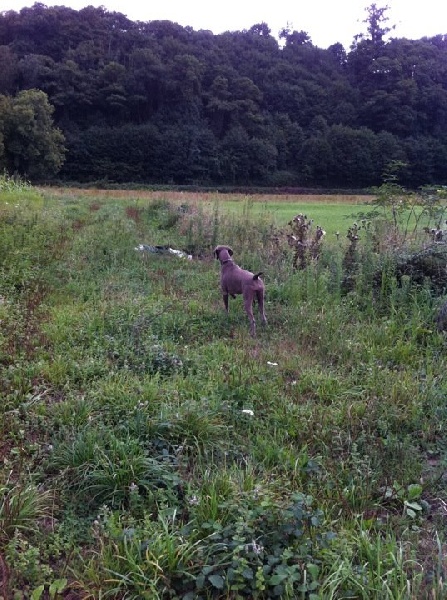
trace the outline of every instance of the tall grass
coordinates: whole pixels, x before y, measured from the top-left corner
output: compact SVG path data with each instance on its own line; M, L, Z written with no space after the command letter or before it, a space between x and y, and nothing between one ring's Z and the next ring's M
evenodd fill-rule
M137 598L446 598L443 526L446 411L445 337L433 327L437 299L429 285L414 285L408 277L398 282L389 263L366 242L347 286L344 259L347 242L327 237L320 260L299 271L292 268L293 252L286 242L287 227L273 223L269 211L258 210L245 198L237 215L224 210L219 199L156 198L53 195L22 189L17 204L9 203L10 192L0 198L0 392L2 396L0 427L0 554L8 563L8 593L28 596L67 579L67 589L84 597ZM223 311L219 289L219 266L211 254L217 241L232 245L239 265L266 273L268 326L252 340L240 299L232 300L228 317ZM134 250L140 244L165 245L192 253L192 260Z

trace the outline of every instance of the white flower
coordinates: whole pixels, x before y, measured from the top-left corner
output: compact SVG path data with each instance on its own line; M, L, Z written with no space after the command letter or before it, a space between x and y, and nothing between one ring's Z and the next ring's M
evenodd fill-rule
M267 365L272 366L278 366L278 363L274 362L267 361Z
M129 487L129 491L132 493L134 493L138 491L138 485L137 485L133 482L132 482Z
M250 551L250 548L255 554L259 555L264 549L264 548L261 544L257 544L255 540L252 540L251 544L249 544L245 545L245 548L246 552Z
M242 409L242 413L252 416L254 416L254 411L250 409Z
M260 485L256 485L253 490L253 496L256 500L258 498L262 489Z

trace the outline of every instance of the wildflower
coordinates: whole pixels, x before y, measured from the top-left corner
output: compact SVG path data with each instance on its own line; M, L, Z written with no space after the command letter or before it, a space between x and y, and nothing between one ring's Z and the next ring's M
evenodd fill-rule
M253 490L253 496L256 500L258 498L262 489L260 485L256 485Z
M188 499L188 503L193 506L193 505L197 505L199 504L199 500L195 494Z
M278 363L269 361L267 361L267 365L272 366L278 366Z
M242 409L242 413L252 416L254 416L254 411L250 409Z
M129 487L129 491L132 493L134 493L138 491L138 485L137 485L133 482L132 482Z

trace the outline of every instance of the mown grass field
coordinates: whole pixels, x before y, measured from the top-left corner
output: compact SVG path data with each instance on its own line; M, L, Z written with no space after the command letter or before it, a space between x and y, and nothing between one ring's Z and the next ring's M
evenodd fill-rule
M435 313L441 301L427 285L415 286L406 278L398 284L390 265L368 245L366 233L360 234L361 256L350 286L346 290L346 230L354 221L344 216L366 209L363 201L345 204L285 199L219 198L159 193L150 195L23 189L0 195L0 595L4 598L176 598L183 599L292 598L445 599L445 461L447 412L446 337L435 328ZM224 314L219 288L219 266L211 254L216 243L229 243L242 267L265 272L268 326L251 339L240 297L231 301L229 317ZM302 209L328 232L318 261L310 261L306 269L293 271L287 221ZM138 244L164 244L193 253L193 260L135 251Z

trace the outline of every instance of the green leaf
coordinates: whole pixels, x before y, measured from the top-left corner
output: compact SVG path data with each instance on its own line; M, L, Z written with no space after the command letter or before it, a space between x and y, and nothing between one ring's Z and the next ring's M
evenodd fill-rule
M415 502L411 502L405 501L405 503L404 503L406 507L411 509L415 511L422 511L422 507L419 503Z
M287 573L274 573L276 574L272 575L269 581L270 585L277 586L275 585L281 584L286 578L287 580Z
M205 576L202 572L202 574L199 574L196 579L196 585L197 589L201 590L204 586L205 582Z
M67 585L68 581L67 579L58 579L54 581L50 584L49 591L50 595L58 593L63 592Z
M314 580L315 580L318 578L319 574L319 568L318 566L314 564L308 563L306 566L307 569L311 575Z
M31 600L38 600L41 598L44 591L45 587L44 585L40 585L32 592L31 596Z
M282 585L277 585L273 588L273 592L274 596L282 596L284 590L284 586Z
M220 575L211 575L207 578L213 586L221 591L224 587L224 580L222 576Z
M421 495L423 490L422 485L418 484L411 484L407 486L408 495L408 499L411 501L420 498Z
M64 591L67 585L68 581L67 579L57 579L50 585L49 590L50 598L55 598L56 594L58 594Z

